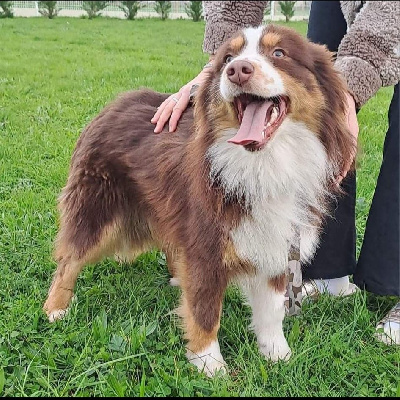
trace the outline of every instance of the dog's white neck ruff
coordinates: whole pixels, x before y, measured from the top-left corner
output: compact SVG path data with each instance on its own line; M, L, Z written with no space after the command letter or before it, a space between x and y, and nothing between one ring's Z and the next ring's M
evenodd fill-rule
M293 121L287 117L263 150L254 152L247 151L243 146L226 142L236 133L235 129L226 130L208 151L207 156L210 162L210 178L224 189L226 199L243 199L245 208L248 213L230 234L238 256L249 261L258 269L273 276L283 273L287 268L288 254L291 247L299 249L297 231L300 235L300 255L302 261L308 261L312 257L318 243L318 230L313 221L315 217L310 211L311 207L325 214L324 206L320 201L326 194L325 184L330 171L325 148L316 135L309 130L303 123Z

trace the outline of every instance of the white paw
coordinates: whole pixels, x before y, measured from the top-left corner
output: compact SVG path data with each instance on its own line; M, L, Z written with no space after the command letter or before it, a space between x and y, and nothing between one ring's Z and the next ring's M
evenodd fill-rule
M217 374L225 375L227 373L226 364L220 352L218 342L213 342L210 346L198 354L188 350L186 355L190 363L194 364L200 371L205 373L209 378L213 377Z
M48 316L49 322L52 323L58 320L60 320L64 318L68 311L68 309L64 310L58 309L60 310L55 310L49 313Z
M48 313L47 314L49 322L52 323L58 320L60 320L64 318L69 312L72 305L77 302L77 297L75 294L71 299L69 306L67 309L57 309Z
M199 371L205 373L207 377L212 378L218 374L222 375L226 375L227 373L226 365L218 361L213 360L215 361L200 362L199 364L191 360L189 361L193 364L196 365Z
M170 278L169 282L171 286L180 286L180 282L179 278L178 278L172 277L174 278Z
M291 350L286 340L283 335L279 336L272 336L266 340L263 340L259 345L260 352L268 359L274 362L276 362L280 360L287 361L291 358Z

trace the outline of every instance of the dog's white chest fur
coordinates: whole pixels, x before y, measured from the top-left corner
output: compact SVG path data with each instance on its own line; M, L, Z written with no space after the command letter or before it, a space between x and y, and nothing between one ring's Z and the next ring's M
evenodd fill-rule
M293 209L295 202L289 196L283 203L275 200L271 200L267 202L259 201L253 205L253 209L250 215L242 220L239 226L230 233L234 246L239 257L249 261L260 270L272 276L278 275L284 272L287 266L288 255L291 245L294 245L297 249L300 243L296 243L295 229L294 231L291 220L285 214Z
M286 118L277 132L264 149L258 152L250 152L239 145L226 143L236 132L228 129L208 151L211 179L223 187L226 198L244 199L247 214L230 234L237 253L239 257L250 262L262 272L273 276L283 273L287 266L288 254L291 247L299 249L302 261L307 261L312 257L318 243L317 228L313 222L314 217L309 208L314 208L325 214L324 204L318 203L324 193L327 176L330 172L325 150L321 142L305 125Z

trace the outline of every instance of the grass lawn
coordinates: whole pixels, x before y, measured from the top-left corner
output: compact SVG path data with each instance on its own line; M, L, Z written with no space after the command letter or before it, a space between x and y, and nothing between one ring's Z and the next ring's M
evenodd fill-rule
M110 260L85 269L78 281L76 293L77 301L64 321L50 325L41 311L55 266L51 257L52 245L57 229L56 199L66 181L71 154L81 130L117 93L145 86L172 93L197 74L206 60L201 49L204 24L181 20L175 21L144 20L132 21L103 19L93 20L58 18L54 20L32 18L26 19L0 20L0 196L0 395L11 396L162 396L391 396L400 395L399 371L400 351L373 340L374 325L393 304L394 300L361 293L347 299L333 299L323 295L317 302L304 305L302 316L287 318L283 326L294 354L288 363L270 364L259 355L254 335L248 329L250 314L236 289L230 288L226 296L220 334L221 349L231 370L228 377L209 380L187 363L179 325L170 312L178 302L179 290L167 285L168 277L163 256L155 252L142 255L134 265L120 265ZM381 161L381 150L387 125L386 114L392 92L391 88L381 90L360 113L362 153L359 163L357 205L358 250L361 243L365 223ZM305 23L292 23L293 28L305 33Z

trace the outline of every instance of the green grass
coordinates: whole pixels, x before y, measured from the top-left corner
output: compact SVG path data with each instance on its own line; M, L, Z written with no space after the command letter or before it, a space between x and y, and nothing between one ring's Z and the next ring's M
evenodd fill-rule
M81 129L111 100L120 92L145 86L172 93L196 75L206 60L201 50L204 24L187 21L138 20L133 22L105 19L89 20L60 18L54 19L25 19L0 20L1 51L0 56L0 263L0 396L115 396L119 395L234 396L391 396L400 394L399 351L373 340L374 325L390 307L394 301L364 293L342 300L323 296L318 302L304 305L302 316L285 319L284 329L293 350L293 358L287 363L270 364L259 355L254 335L248 331L250 312L235 289L230 289L226 296L220 334L222 351L230 368L229 377L210 380L199 374L187 362L178 322L169 314L178 301L179 291L167 285L168 276L163 257L156 252L143 255L134 265L120 265L110 260L85 269L78 281L77 301L64 321L50 326L41 310L55 265L51 257L52 245L57 229L56 199L67 178L70 157ZM392 91L384 88L359 114L363 152L359 163L357 220L359 248L380 164L382 143L387 126L386 113ZM292 26L304 33L306 24L293 22Z

